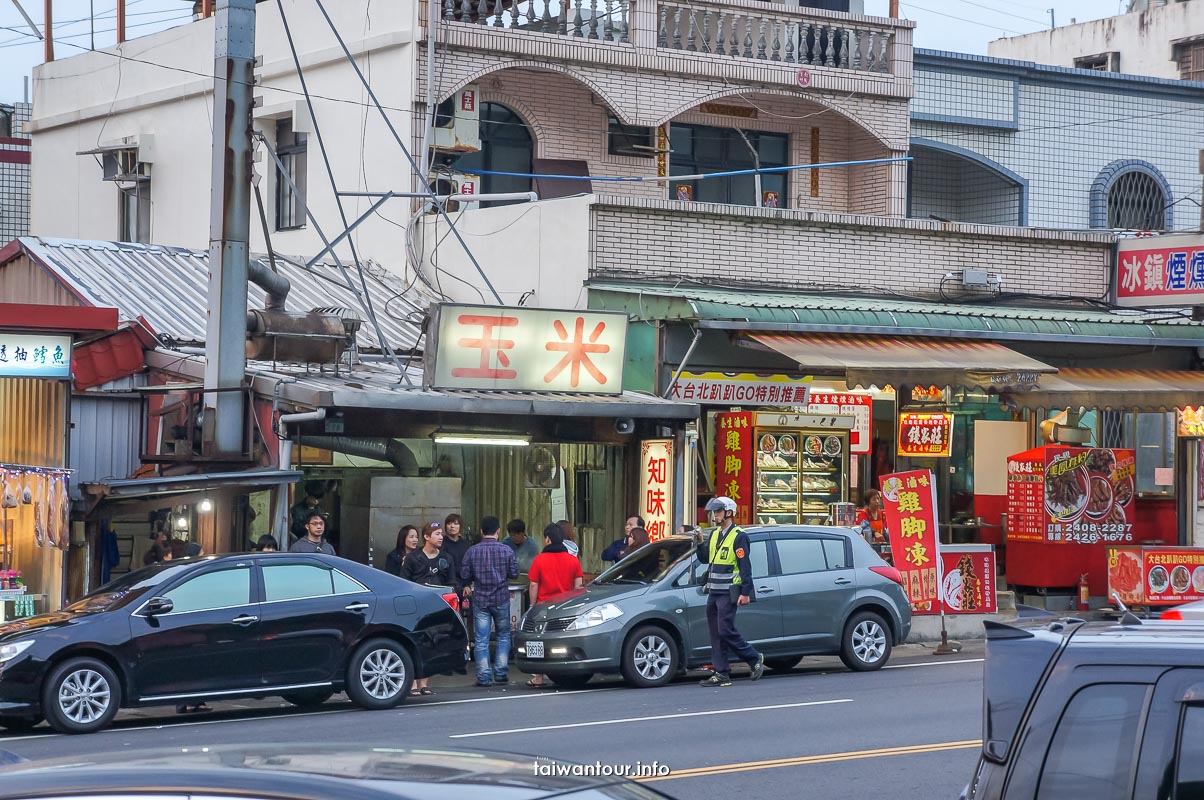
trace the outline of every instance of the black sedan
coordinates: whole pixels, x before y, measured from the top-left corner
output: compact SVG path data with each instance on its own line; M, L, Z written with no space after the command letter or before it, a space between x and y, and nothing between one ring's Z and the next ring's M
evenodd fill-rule
M282 553L206 557L157 564L123 576L60 611L0 625L0 727L23 731L45 718L57 732L87 734L107 726L121 707L192 704L219 698L280 696L297 705L316 705L344 689L352 702L369 709L393 708L407 699L413 677L448 672L465 664L468 632L453 606L456 598L354 562L327 555Z

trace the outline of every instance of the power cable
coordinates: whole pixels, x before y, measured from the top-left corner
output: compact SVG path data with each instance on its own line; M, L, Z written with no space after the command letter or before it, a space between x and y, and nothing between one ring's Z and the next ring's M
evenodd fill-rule
M1021 32L1008 29L998 25L986 23L926 8L915 4L911 2L903 2L903 7L925 12L990 29L999 31L1009 34L1019 34Z
M1044 20L1038 20L1018 15L976 2L973 0L957 0L960 2L998 14L1044 26L1047 22Z

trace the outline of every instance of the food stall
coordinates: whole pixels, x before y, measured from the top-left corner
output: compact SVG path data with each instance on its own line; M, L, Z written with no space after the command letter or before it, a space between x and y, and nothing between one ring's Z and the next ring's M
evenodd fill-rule
M1076 586L1084 575L1097 596L1106 585L1110 548L1133 543L1171 544L1175 531L1161 531L1144 511L1135 489L1136 451L1132 449L1077 447L1048 444L1008 457L1007 503L1008 583L1026 587L1055 588Z

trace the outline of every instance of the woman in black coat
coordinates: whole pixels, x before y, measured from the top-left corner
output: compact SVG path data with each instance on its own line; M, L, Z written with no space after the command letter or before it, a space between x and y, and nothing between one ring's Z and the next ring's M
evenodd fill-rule
M416 583L431 587L444 589L448 592L454 591L454 579L452 573L452 560L441 552L443 533L438 523L429 523L423 527L422 536L423 546L412 551L405 558L402 565L401 577ZM411 690L411 695L431 695L435 693L428 686L428 677L417 677Z
M400 577L402 573L402 565L406 556L420 548L418 529L412 525L404 525L397 534L396 548L387 554L385 565L385 571Z

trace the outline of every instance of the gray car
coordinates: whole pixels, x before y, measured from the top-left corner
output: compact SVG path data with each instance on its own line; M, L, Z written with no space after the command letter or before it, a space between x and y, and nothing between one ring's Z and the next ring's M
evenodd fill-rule
M581 686L598 673L621 673L632 687L652 687L666 684L683 670L699 668L712 660L702 579L707 565L698 561L691 538L673 535L636 550L584 587L532 607L523 617L515 642L517 667L526 672L547 674L561 687ZM878 669L887 663L894 643L905 639L911 628L911 611L896 570L887 564L857 532L846 528L803 526L748 527L756 601L739 609L736 624L748 640L765 655L768 668L787 671L806 655L839 655L849 668L861 671Z

